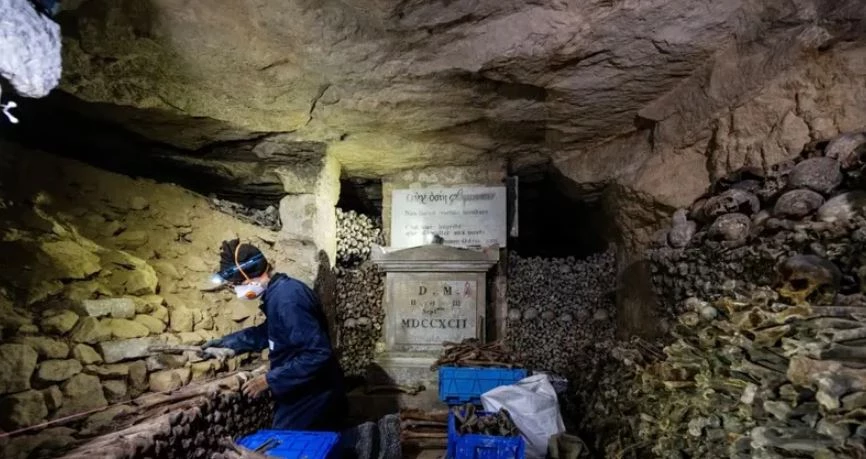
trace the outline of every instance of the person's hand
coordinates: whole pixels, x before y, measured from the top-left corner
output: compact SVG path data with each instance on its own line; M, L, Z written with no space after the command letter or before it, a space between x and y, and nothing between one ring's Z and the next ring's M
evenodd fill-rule
M258 397L261 394L269 389L265 373L251 379L244 384L242 388L243 393L249 397L254 398Z
M222 345L222 338L217 338L209 340L202 345L201 348L203 350L210 348L219 347Z
M203 348L202 353L205 357L215 358L223 362L226 359L235 355L235 351L231 349L227 348L215 347L206 347L208 348Z

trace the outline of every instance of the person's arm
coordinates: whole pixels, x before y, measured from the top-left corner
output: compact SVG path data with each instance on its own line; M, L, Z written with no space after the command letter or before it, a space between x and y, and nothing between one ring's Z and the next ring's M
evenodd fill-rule
M267 320L260 325L244 329L225 336L219 340L218 346L231 349L237 353L252 352L258 352L269 346L268 345Z
M266 377L268 385L274 395L278 397L287 393L296 387L312 380L317 371L324 366L332 355L328 334L315 315L315 310L319 305L312 293L301 290L295 292L287 300L286 307L282 308L281 318L289 329L288 337L290 346L300 350L297 356L283 363L277 367L272 367Z

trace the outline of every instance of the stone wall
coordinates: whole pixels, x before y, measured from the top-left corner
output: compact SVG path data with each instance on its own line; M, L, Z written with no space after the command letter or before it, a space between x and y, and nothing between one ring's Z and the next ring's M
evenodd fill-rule
M558 153L552 162L561 174L563 182L575 192L596 192L604 188L606 209L614 223L616 240L621 251L617 261L623 275L619 318L623 329L648 333L655 329L651 319L641 312L642 305L654 301L648 297L649 281L642 253L676 208L687 206L709 189L710 182L742 167L765 169L771 165L796 156L807 143L829 139L839 133L859 129L866 119L866 54L863 47L854 43L837 45L828 51L820 53L805 46L781 54L757 44L752 48L729 48L722 51L704 69L641 112L640 129L631 134L609 140L592 147Z
M482 162L474 166L458 167L440 167L409 170L385 177L382 181L382 212L383 232L386 243L390 245L391 205L392 191L396 189L461 186L504 186L507 175L507 164L503 159L487 162ZM506 326L507 304L506 294L508 261L506 248L500 251L500 262L488 274L488 324L486 332L489 340L504 336Z
M303 256L308 253L303 242L251 225L214 210L207 199L175 186L133 179L6 143L0 143L0 241L5 259L0 269L0 407L0 427L7 431L101 407L152 391L164 391L209 378L219 371L236 369L248 356L240 356L222 363L198 360L194 355L155 355L148 351L149 344L194 344L263 322L256 302L240 301L230 291L206 292L201 290L217 267L221 240L238 237L261 247L276 269L290 274L311 269Z

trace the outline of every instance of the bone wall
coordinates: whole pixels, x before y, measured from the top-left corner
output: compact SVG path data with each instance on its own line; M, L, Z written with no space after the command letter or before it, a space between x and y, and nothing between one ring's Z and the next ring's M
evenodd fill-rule
M147 349L150 344L197 344L263 321L257 302L240 301L230 291L204 292L200 290L217 267L220 242L236 236L260 246L277 270L292 274L303 269L308 252L303 243L218 212L209 200L175 186L133 179L3 142L0 146L0 243L6 258L0 269L0 406L0 428L9 431L124 401L145 393L174 389L214 377L218 372L234 370L252 356L239 356L222 363L198 360L194 355L152 355Z
M863 256L866 230L865 182L866 137L862 129L807 145L793 161L772 165L765 174L749 168L715 182L712 191L685 209L678 210L650 253L655 289L663 300L667 337L658 344L637 339L614 348L583 428L595 432L596 450L608 457L727 457L731 458L808 457L858 458L866 451L863 409L866 404L866 373L863 368L866 304Z
M381 341L384 316L383 304L384 286L384 273L380 273L374 264L370 262L370 247L374 244L383 245L383 236L380 221L356 212L337 209L337 243L336 290L338 345L341 366L347 376L363 376L367 367L375 358L377 342Z
M616 264L614 248L595 254L584 259L525 257L512 253L509 260L509 301L507 341L531 369L551 371L568 378L573 387L579 388L578 399L565 401L569 410L584 410L583 402L593 390L602 363L614 345L616 317L614 294Z
M797 254L822 257L852 277L829 279L804 273L802 292L811 301L817 300L810 290L826 287L845 293L859 292L865 282L860 278L864 266L861 210L864 203L862 154L866 151L866 134L853 132L848 134L810 144L795 159L773 165L766 173L754 168L745 168L716 183L711 191L687 209L678 210L673 216L673 225L668 231L659 233L659 243L649 251L655 288L667 310L672 313L682 313L683 300L693 296L714 299L736 288L753 288L757 286L791 283L793 274L783 275L777 269L783 260ZM809 266L793 266L795 274Z

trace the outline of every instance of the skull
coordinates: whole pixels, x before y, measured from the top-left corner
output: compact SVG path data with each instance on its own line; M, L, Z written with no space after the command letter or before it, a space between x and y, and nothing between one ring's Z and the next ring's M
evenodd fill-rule
M842 276L841 272L832 262L814 255L795 255L784 260L778 267L780 279L777 289L779 295L788 299L799 305L809 302L813 304L829 304L833 302L839 289Z
M714 218L727 213L742 213L748 215L758 212L760 209L760 203L757 197L750 192L735 188L732 188L716 196L709 198L704 205L702 210L705 217L710 218Z

